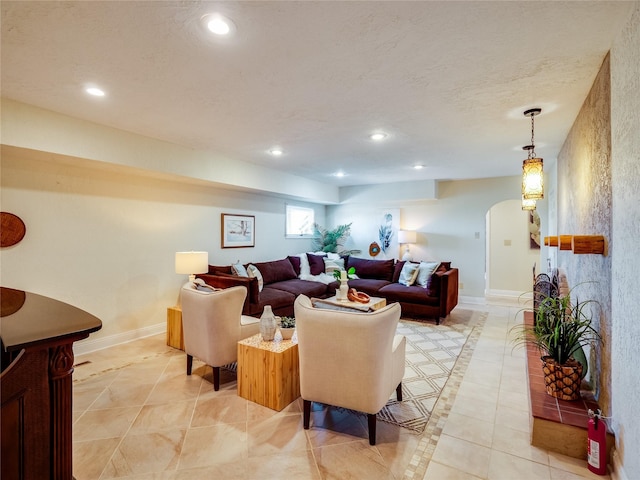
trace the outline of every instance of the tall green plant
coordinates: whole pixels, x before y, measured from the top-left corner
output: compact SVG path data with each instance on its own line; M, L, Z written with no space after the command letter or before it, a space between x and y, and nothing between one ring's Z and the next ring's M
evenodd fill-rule
M315 222L313 228L314 232L313 247L314 251L318 251L338 253L338 249L338 247L343 247L344 243L350 235L350 231L351 223L338 226L332 230L325 229ZM360 250L341 250L339 253L344 254L360 253Z
M598 332L592 326L589 304L598 304L593 299L572 304L569 294L565 296L557 297L546 296L541 300L535 316L535 321L532 327L522 327L515 342L532 344L545 354L550 356L559 364L566 364L570 358L581 356L583 347L601 338Z

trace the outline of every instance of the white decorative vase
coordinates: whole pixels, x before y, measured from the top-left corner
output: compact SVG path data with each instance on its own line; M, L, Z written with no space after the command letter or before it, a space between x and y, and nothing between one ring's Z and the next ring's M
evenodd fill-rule
M338 301L342 301L346 302L348 300L347 296L348 288L348 280L347 273L344 269L339 273L341 274L340 279L340 286L336 293L336 298Z
M347 294L348 292L348 285L347 280L341 280L341 283L339 289L337 293L337 300L347 302L348 300Z
M266 305L260 318L260 332L262 337L264 341L271 341L274 339L277 328L276 318L274 314L270 305Z

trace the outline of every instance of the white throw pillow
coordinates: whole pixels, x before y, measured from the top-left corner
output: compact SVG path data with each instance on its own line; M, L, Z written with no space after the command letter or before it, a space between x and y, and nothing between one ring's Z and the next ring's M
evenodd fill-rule
M192 285L196 290L207 293L212 293L216 291L221 290L205 283L204 280L200 279L201 278L196 278L192 284Z
M411 286L414 282L418 274L419 264L409 262L405 262L400 275L399 283L407 286Z
M436 271L440 264L439 262L420 262L419 266L418 273L415 283L417 285L425 287L431 275Z
M242 277L247 277L249 276L246 268L239 261L231 265L232 270L235 274L236 275Z
M306 253L296 255L301 259L300 266L300 273L299 278L303 279L304 278L310 275L310 267L308 258Z
M335 270L344 270L344 259L341 258L335 259L324 258L325 269L325 273L332 275Z
M251 264L247 267L249 279L250 278L257 278L258 281L259 291L263 291L263 278L260 272L257 267L252 264Z

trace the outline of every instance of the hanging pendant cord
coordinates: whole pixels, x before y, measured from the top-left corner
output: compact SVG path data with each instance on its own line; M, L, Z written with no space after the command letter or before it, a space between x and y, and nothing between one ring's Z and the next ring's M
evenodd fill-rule
M531 113L531 147L533 147L529 150L528 157L530 159L535 158L535 154L534 133L534 113Z

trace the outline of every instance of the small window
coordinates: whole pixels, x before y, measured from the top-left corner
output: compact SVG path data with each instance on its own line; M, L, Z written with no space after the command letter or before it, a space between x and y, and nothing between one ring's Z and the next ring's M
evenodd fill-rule
M315 209L291 205L286 205L286 226L285 237L289 238L312 237L313 235L313 227L315 220Z

